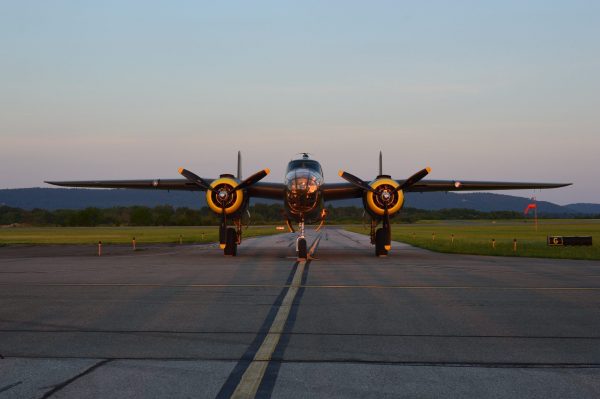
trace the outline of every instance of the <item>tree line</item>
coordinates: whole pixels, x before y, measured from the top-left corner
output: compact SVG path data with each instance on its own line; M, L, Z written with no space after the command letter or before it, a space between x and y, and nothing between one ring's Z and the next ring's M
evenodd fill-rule
M138 206L103 208L91 207L79 210L68 209L56 210L49 210L39 209L27 210L5 206L0 206L0 225L63 226L80 226L84 227L101 226L199 226L218 225L220 218L207 207L199 209L194 209L183 207L176 208L167 205L152 207ZM465 220L488 219L523 219L521 212L506 211L484 212L468 209L423 210L412 208L405 208L392 220L396 222L411 223L421 220ZM249 207L249 215L244 215L244 222L255 225L272 224L280 224L284 222L284 211L282 206L277 204L256 204ZM369 219L362 207L328 207L327 223L340 224L368 223Z

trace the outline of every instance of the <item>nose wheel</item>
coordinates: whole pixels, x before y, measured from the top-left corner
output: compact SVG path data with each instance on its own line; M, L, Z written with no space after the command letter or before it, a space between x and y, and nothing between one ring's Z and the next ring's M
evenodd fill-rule
M306 260L308 255L307 248L307 243L305 237L304 221L299 222L299 236L296 244L297 256L299 260Z
M305 238L303 237L299 237L297 241L297 251L298 259L305 260L307 259L307 243Z

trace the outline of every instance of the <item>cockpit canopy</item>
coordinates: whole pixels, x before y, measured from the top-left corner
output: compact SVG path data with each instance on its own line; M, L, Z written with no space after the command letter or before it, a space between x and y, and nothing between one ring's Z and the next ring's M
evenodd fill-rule
M299 159L297 160L293 160L289 162L287 167L286 174L295 169L307 169L316 172L322 176L323 174L321 166L318 161L307 159Z

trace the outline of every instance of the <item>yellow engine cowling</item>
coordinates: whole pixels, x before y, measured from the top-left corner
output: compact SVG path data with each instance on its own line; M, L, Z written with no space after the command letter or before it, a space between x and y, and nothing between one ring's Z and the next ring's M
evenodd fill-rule
M209 207L213 212L220 214L222 213L222 206L218 199L219 191L225 188L228 192L229 196L225 202L225 214L230 215L236 213L241 209L244 203L244 194L243 190L234 190L239 183L234 179L229 177L222 177L215 180L211 183L212 190L206 191L206 200Z
M382 195L384 191L387 191L391 197L387 202L388 212L390 216L398 212L402 208L404 201L404 196L402 190L394 191L399 185L397 182L390 178L385 177L381 177L370 183L370 186L377 192L366 192L363 198L364 205L367 211L373 215L378 216L384 216L385 204Z

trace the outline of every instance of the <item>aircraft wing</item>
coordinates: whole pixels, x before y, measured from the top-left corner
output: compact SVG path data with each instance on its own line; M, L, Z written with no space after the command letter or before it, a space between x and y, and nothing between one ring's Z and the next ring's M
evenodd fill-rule
M142 180L101 180L79 181L44 181L46 183L58 186L84 188L103 188L126 189L151 189L201 191L201 190L198 186L186 179L144 179Z
M203 191L199 186L187 179L144 179L140 180L101 180L79 181L44 181L46 183L58 186L84 188L102 188L125 189L149 189L172 190ZM251 197L275 199L282 200L284 197L284 185L281 183L275 183L257 182L246 189L249 196ZM209 184L215 179L205 179Z
M549 183L527 182L506 182L484 181L435 180L428 180L424 179L407 188L404 192L464 191L512 190L527 189L546 189L557 188L571 185L573 183ZM361 189L350 183L335 183L331 184L325 184L323 187L325 201L355 198L361 197L363 193ZM401 185L405 180L396 180Z
M284 200L285 194L285 185L282 183L258 182L247 188L247 192L250 197L259 198L265 198L279 200Z
M449 180L424 180L416 183L404 191L411 192L453 191L476 191L499 190L539 189L549 189L567 186L573 183L550 183L528 182L506 182L484 181L471 181ZM402 184L403 180L397 181Z

